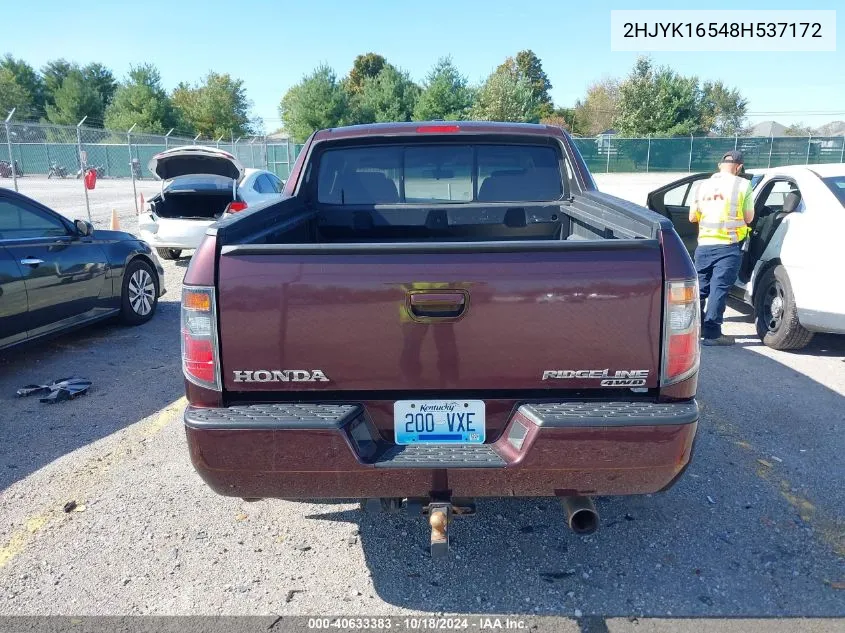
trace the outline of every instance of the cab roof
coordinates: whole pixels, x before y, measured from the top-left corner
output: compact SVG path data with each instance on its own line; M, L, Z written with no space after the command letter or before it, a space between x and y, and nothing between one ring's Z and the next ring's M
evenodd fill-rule
M332 140L368 136L400 136L445 135L466 133L553 136L563 137L564 133L560 127L541 124L483 121L426 121L424 122L400 122L365 124L325 129L316 132L314 141Z

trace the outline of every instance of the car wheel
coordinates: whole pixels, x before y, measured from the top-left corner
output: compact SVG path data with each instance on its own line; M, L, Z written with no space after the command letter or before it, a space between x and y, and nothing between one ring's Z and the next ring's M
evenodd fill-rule
M122 288L120 317L123 322L130 325L138 325L144 323L152 318L157 306L159 291L159 283L157 275L147 262L140 260L132 260L125 270Z
M182 251L181 249L167 248L157 248L156 250L158 254L162 259L169 260L177 260L180 256Z
M795 350L804 348L813 339L813 333L805 329L799 322L794 296L786 269L781 265L777 265L765 272L758 283L758 288L755 292L755 319L758 336L766 346L779 350Z

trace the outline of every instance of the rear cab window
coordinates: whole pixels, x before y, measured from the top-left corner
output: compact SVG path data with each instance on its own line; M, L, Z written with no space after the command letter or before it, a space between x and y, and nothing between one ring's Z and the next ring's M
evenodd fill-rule
M409 203L508 202L512 201L537 202L558 200L565 193L560 167L561 151L549 145L519 145L467 144L439 143L441 144L387 145L372 147L347 147L327 150L322 153L317 182L317 199L321 204L339 205Z
M442 146L410 147L405 150L404 174L405 180L405 202L436 202L469 201L473 200L472 177L473 150L468 146L462 146L440 145Z

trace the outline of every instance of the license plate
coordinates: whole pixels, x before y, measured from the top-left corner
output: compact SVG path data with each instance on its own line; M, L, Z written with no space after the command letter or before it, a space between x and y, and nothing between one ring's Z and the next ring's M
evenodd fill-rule
M448 400L422 400L420 401L397 401L394 405L394 435L396 444L480 444L485 442L485 402L477 400L460 401Z

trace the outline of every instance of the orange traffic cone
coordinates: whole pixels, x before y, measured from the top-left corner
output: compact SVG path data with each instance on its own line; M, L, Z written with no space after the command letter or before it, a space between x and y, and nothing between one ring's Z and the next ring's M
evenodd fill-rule
M110 230L119 230L120 226L119 225L119 219L117 213L115 209L112 210L110 225Z

